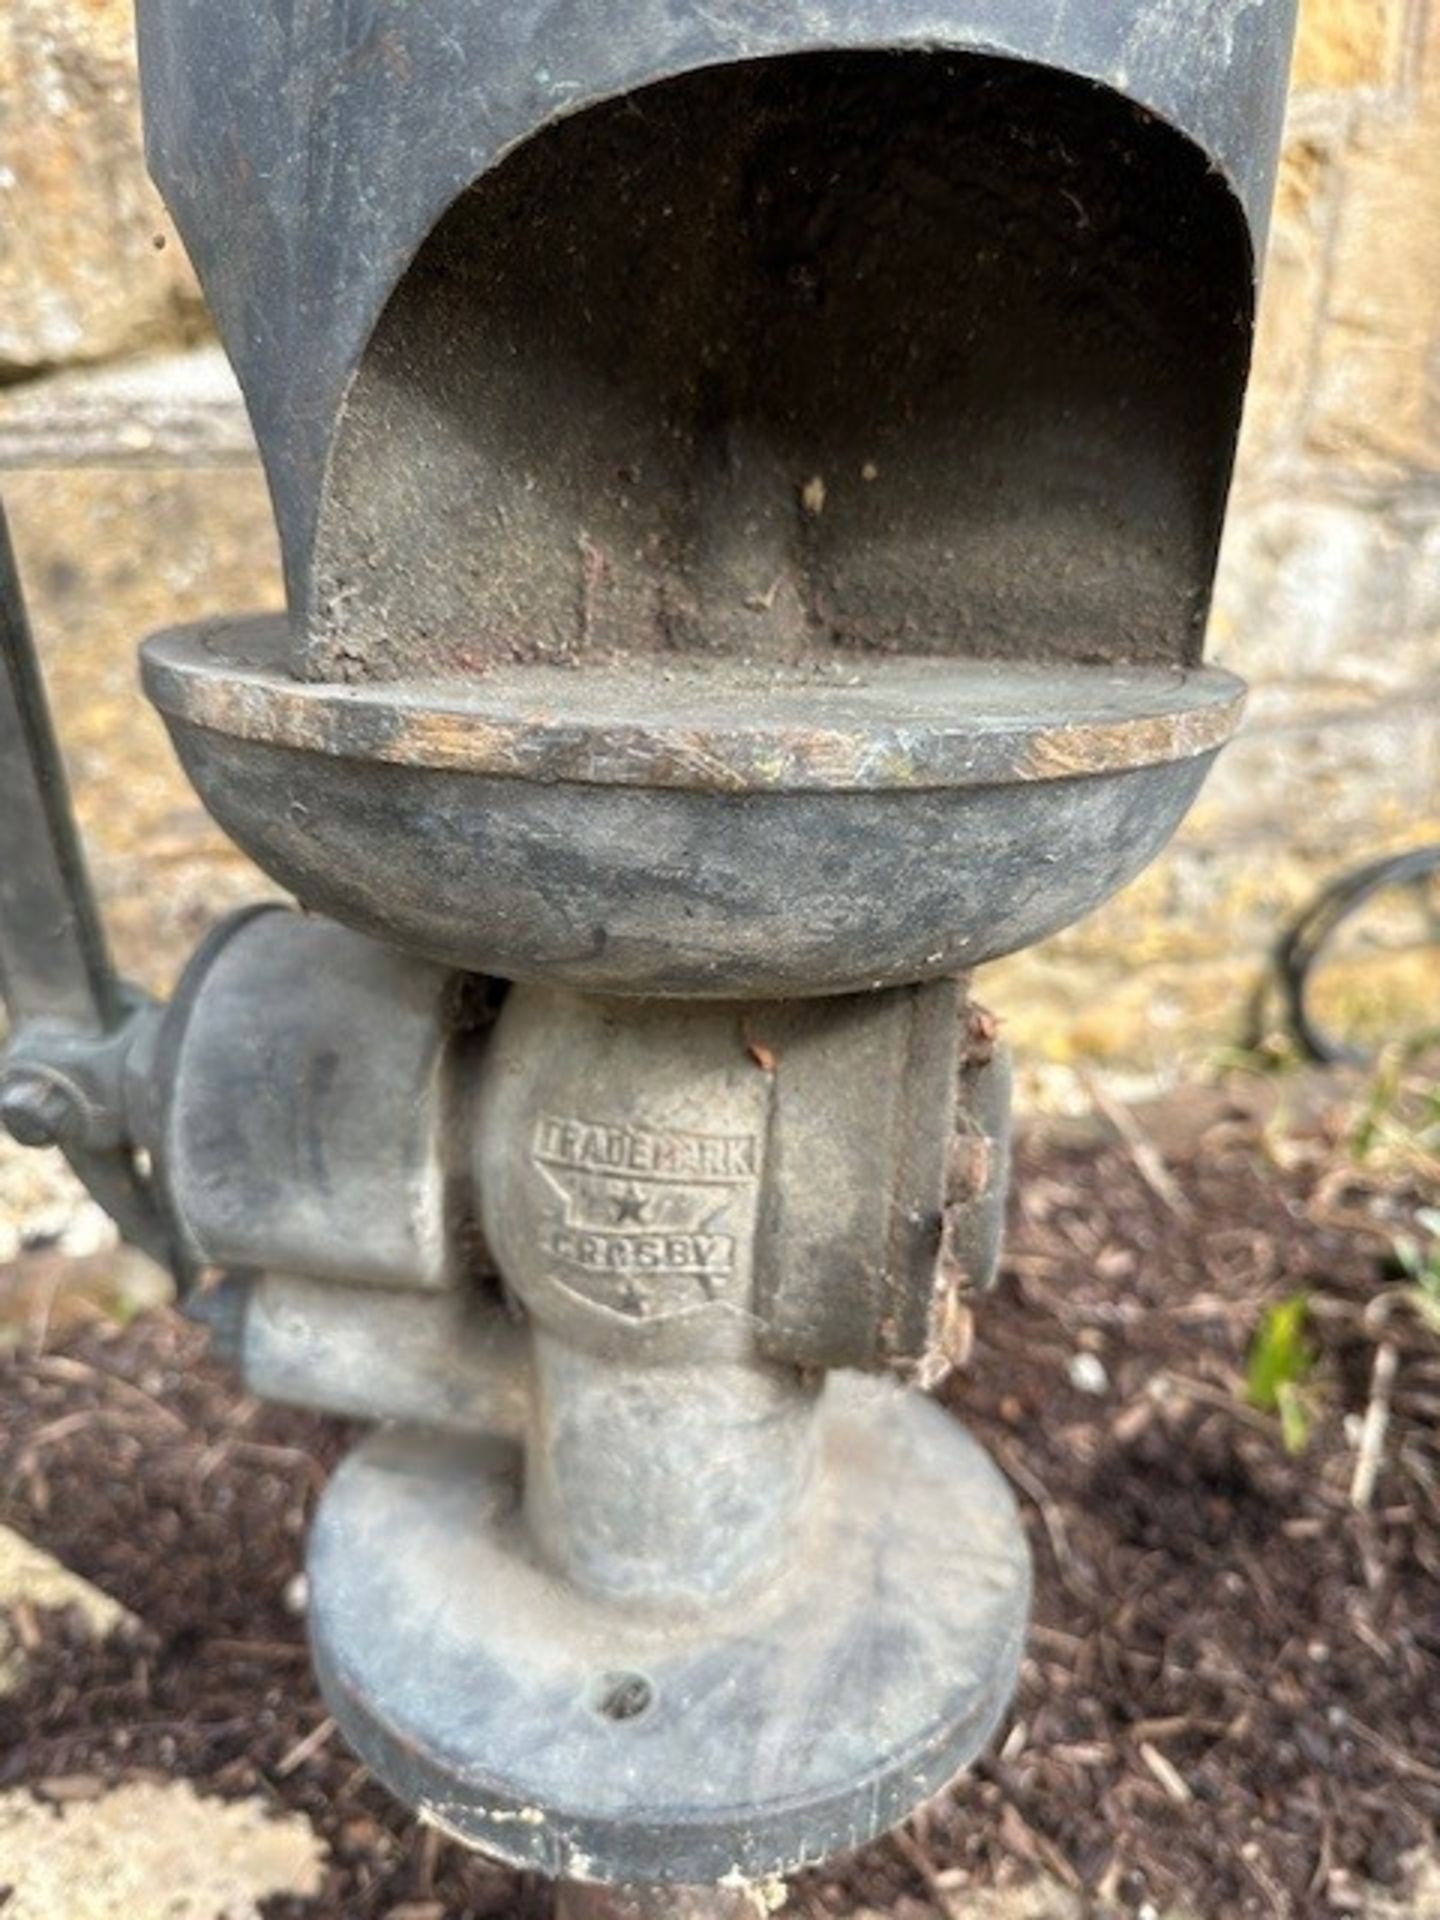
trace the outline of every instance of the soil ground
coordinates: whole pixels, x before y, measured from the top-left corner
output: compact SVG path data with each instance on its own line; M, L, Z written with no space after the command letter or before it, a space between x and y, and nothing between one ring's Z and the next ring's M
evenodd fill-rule
M982 1764L900 1834L791 1884L789 1910L810 1920L859 1912L963 1917L983 1891L1040 1879L1073 1910L1214 1916L1373 1913L1379 1887L1400 1914L1440 1827L1440 1337L1395 1261L1436 1187L1439 1108L1433 1075L1411 1071L1361 1095L1312 1101L1297 1119L1286 1083L1239 1074L1223 1087L1100 1123L1032 1126L1019 1151L1008 1258L1000 1287L976 1306L974 1357L944 1395L999 1459L1023 1500L1038 1576L1034 1624L1016 1711ZM147 1307L125 1321L63 1301L52 1247L31 1244L0 1276L29 1320L0 1367L0 1519L92 1581L141 1624L98 1645L70 1612L35 1609L11 1623L27 1651L23 1682L0 1702L0 1790L22 1785L62 1805L125 1783L186 1780L204 1795L256 1797L310 1820L330 1851L319 1895L266 1902L266 1920L456 1920L549 1914L549 1889L477 1859L407 1817L349 1753L327 1720L306 1663L300 1570L306 1514L348 1435L337 1423L256 1404L204 1358L204 1337L168 1309ZM1268 1307L1303 1294L1307 1363L1292 1382L1303 1451L1287 1452L1278 1418L1246 1400L1246 1362ZM1368 1410L1372 1437L1387 1415L1373 1491L1361 1507L1353 1496Z

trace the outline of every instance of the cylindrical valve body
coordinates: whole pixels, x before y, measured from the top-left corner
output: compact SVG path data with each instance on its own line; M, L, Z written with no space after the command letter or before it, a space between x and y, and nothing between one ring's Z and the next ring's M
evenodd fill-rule
M525 1513L532 1532L545 1555L581 1587L619 1598L649 1600L666 1609L724 1599L778 1569L801 1529L817 1451L814 1419L822 1381L783 1364L718 1360L651 1362L598 1353L537 1329L534 1342L536 1387L526 1460Z
M817 1445L815 1418L824 1367L922 1367L947 1325L953 1287L973 1278L938 1260L945 1225L946 1157L967 1080L960 986L946 984L802 1006L721 1004L701 1009L516 987L487 1047L476 1137L477 1175L487 1241L503 1276L536 1323L537 1388L527 1451L526 1518L550 1561L588 1590L671 1605L719 1600L775 1570L798 1541ZM977 1203L998 1206L1000 1186Z

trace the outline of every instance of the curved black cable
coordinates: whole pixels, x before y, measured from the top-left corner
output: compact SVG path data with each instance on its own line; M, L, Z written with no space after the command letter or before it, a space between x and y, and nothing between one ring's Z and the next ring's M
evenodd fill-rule
M1365 1064L1369 1056L1328 1034L1314 1018L1309 1005L1309 985L1318 958L1341 925L1371 897L1389 887L1413 884L1440 870L1440 844L1433 843L1386 856L1349 871L1327 885L1282 938L1275 957L1292 1031L1311 1058L1326 1064Z

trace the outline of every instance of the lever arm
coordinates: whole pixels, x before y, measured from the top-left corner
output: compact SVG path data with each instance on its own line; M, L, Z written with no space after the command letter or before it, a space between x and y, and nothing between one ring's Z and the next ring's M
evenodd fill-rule
M0 1120L23 1145L59 1144L94 1197L113 1215L125 1236L165 1260L170 1250L146 1181L114 1115L95 1101L86 1057L122 1059L125 1029L137 1016L136 997L125 990L112 969L76 826L4 514L0 507L0 991L9 1019L8 1047L0 1059Z
M14 1032L35 1020L105 1033L121 1020L121 995L110 964L70 805L68 787L49 712L4 514L0 507L0 987Z

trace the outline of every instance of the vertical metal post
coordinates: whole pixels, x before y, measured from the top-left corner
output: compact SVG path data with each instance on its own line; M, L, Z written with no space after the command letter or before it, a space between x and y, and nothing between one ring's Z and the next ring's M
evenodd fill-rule
M548 1330L538 1319L533 1331L535 1401L525 1480L525 1511L534 1537L551 1564L582 1588L654 1607L714 1605L774 1574L795 1546L815 1468L820 1381L791 1367L706 1353L662 1365L625 1350L600 1355Z
M72 814L67 783L48 708L4 515L0 508L0 994L7 1006L13 1031L28 1021L44 1021L104 1032L119 1022L120 1003Z
M134 1155L123 1141L87 1139L82 1117L84 1103L64 1074L17 1053L15 1043L26 1034L102 1038L119 1030L136 1006L113 972L76 825L4 514L0 507L0 993L9 1021L10 1060L0 1058L0 1124L24 1145L61 1145L75 1171L131 1242L167 1261L170 1242Z

